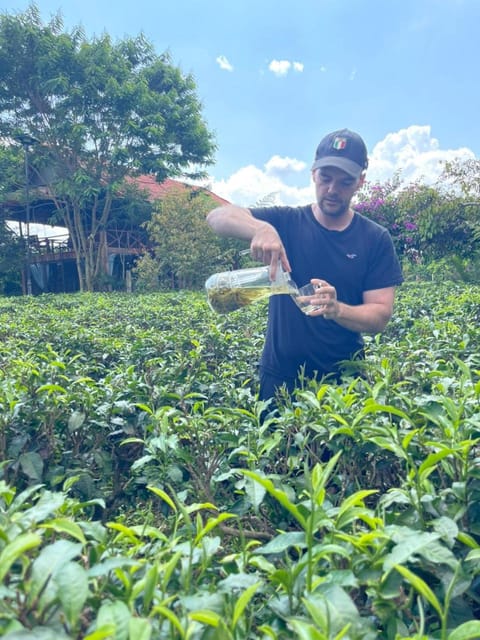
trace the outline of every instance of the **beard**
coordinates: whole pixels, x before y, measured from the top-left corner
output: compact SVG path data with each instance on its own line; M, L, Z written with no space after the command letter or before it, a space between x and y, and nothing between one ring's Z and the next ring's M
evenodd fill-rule
M318 200L318 205L320 209L324 215L337 218L341 217L348 212L350 203L342 200L324 197Z

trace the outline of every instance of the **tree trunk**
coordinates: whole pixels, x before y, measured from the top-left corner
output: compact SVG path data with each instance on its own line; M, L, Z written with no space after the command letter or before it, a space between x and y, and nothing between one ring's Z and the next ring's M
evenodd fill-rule
M88 229L85 223L85 212L79 203L73 203L63 209L65 223L70 235L75 256L80 288L80 291L94 292L101 284L101 275L108 275L108 250L107 235L105 229L110 214L112 198L108 193L99 218L97 214L98 201L95 199L90 213L91 223Z

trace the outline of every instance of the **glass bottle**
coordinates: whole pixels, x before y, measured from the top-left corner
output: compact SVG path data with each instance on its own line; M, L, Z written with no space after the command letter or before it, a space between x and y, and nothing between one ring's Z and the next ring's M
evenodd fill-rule
M295 295L297 291L297 286L291 278L289 273L285 272L279 263L276 273L275 280L270 280L270 266L262 266L217 273L210 276L205 283L208 303L215 312L225 314L237 310L256 301L268 298L272 295L282 294Z

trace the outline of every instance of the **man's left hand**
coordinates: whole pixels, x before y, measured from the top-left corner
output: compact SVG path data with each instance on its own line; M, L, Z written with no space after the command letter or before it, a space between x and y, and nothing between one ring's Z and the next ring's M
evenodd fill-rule
M337 293L335 287L328 283L327 281L313 278L311 282L316 289L316 295L311 299L312 304L319 307L318 309L309 313L309 316L315 317L320 315L329 320L335 320L339 314L339 306L340 304L337 299Z

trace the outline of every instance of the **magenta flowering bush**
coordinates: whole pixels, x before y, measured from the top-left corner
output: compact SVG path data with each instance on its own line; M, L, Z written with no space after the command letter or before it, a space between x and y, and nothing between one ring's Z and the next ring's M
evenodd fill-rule
M470 257L478 251L479 235L474 233L477 214L472 209L465 206L465 198L450 192L443 192L440 187L424 185L416 183L401 187L397 180L383 184L367 184L360 193L355 209L359 212L387 228L391 234L400 258L415 264L426 263L451 255L462 257Z
M397 181L380 184L367 184L359 195L359 200L355 207L358 212L386 227L391 234L399 256L404 257L410 249L419 250L419 244L417 236L418 226L415 211L400 205L400 201L402 192Z

